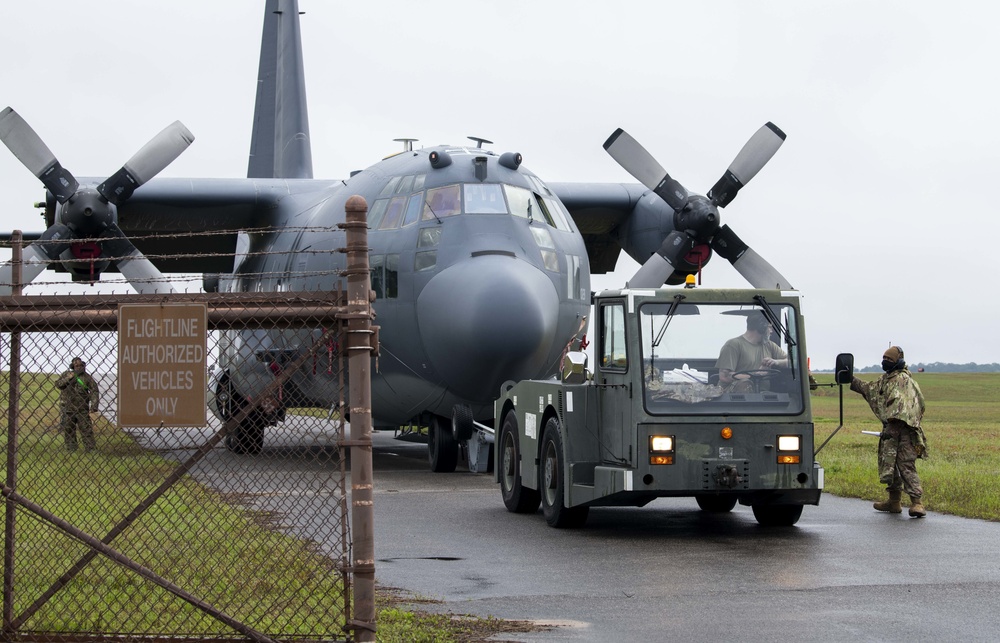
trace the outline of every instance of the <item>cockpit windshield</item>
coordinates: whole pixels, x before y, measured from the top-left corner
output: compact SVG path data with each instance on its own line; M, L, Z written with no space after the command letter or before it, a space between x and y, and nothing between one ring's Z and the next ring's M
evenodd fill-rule
M472 183L468 184L455 184L428 189L423 193L421 221L434 221L461 214L510 214L533 222L543 223L562 231L572 231L570 215L560 201L536 178L532 183L534 190L507 184ZM370 226L379 229L390 229L415 222L415 218L411 216L412 206L420 196L419 192L411 196L403 217L403 198L377 200L371 209L369 219ZM386 213L395 214L398 209L400 214L391 218ZM400 202L398 208L394 208L396 201Z
M802 381L809 376L801 370L796 313L794 308L785 304L771 304L766 315L762 304L684 304L680 298L673 303L647 303L640 307L640 329L645 405L650 414L709 414L748 415L798 414L803 408Z

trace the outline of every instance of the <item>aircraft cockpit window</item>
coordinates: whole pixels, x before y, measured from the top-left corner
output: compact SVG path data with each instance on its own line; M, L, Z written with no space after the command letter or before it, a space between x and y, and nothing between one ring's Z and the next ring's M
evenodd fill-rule
M401 226L405 227L414 223L419 219L419 215L421 211L423 203L423 192L418 192L409 197L403 221Z
M404 211L406 201L406 197L396 197L391 199L385 214L379 226L379 230L393 229L399 227Z
M464 189L464 209L467 214L507 214L507 208L503 195L501 186L497 184L465 184Z
M379 194L379 197L386 197L392 195L401 178L397 176L390 179L386 185L383 188Z
M375 201L369 209L367 221L369 229L378 229L388 204L388 199L380 199Z
M426 174L415 175L414 179L413 190L415 191L419 191L424 189Z
M428 251L423 251L415 253L414 266L414 270L418 272L431 269L436 265L436 258L437 250L432 250Z
M455 215L461 213L461 191L459 185L451 185L427 190L422 220L427 221Z
M527 219L531 213L529 208L532 199L532 195L530 191L522 188L506 184L503 187L511 213L516 216Z
M534 194L535 207L533 209L535 213L533 216L538 219L542 219L552 227L556 227L554 219L549 211L549 207L546 201Z
M401 178L395 189L395 194L408 194L413 191L414 176L410 175Z
M539 247L541 256L545 269L554 272L559 272L558 256L554 251L555 246L551 234L547 228L533 225L529 226L536 243Z
M554 222L557 229L564 231L572 231L569 222L569 214L558 199L553 198L544 198L543 200L547 207L549 213Z
M527 177L530 183L534 186L536 191L540 194L547 196L553 195L551 191L541 180L534 176L528 175Z
M426 227L419 230L417 248L434 247L439 244L441 236L441 228L434 226L436 227Z
M555 249L555 246L551 234L546 228L535 226L531 226L530 229L537 245L541 248Z

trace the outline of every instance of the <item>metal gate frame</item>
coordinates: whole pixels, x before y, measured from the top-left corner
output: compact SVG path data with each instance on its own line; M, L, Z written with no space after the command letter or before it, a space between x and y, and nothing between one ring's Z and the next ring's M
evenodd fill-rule
M31 640L19 627L100 554L227 625L252 641L274 641L267 635L230 616L111 547L115 539L210 452L269 395L275 395L293 375L336 336L347 335L347 342L337 342L344 347L349 361L350 402L345 406L341 381L341 406L352 419L352 440L340 440L341 468L345 448L352 447L352 527L358 559L354 560L350 539L343 538L345 550L340 566L344 584L344 632L355 631L358 640L374 640L374 570L372 516L371 413L370 369L373 355L377 355L378 333L372 321L366 221L367 204L358 196L348 201L346 222L338 226L347 230L347 271L348 290L323 293L219 293L135 295L22 296L16 284L20 275L20 244L14 243L14 295L0 299L0 332L11 333L6 477L1 488L5 501L2 625L0 640ZM164 479L162 483L102 537L89 534L38 505L17 491L17 464L20 387L21 333L36 331L44 320L44 331L117 331L118 307L124 304L177 304L204 303L208 308L208 330L231 330L237 325L259 324L263 329L275 327L324 329L317 341L279 372L252 404L243 405L227 422ZM90 548L87 552L21 614L14 614L16 526L15 512L19 506ZM160 639L160 635L132 635L129 640ZM347 525L346 499L342 499L343 525ZM246 640L214 637L198 641ZM352 616L352 588L357 595ZM73 633L73 641L89 637ZM104 640L96 631L91 637Z

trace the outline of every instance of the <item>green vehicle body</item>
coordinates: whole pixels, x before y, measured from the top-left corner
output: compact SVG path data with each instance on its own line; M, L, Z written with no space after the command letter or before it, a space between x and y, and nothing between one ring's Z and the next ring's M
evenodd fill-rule
M818 505L823 487L823 470L814 460L814 428L811 412L804 326L797 292L733 289L607 290L594 296L594 372L585 369L583 353L568 353L560 379L506 382L496 403L496 441L494 473L509 511L533 514L541 503L547 521L554 527L582 526L592 506L642 506L659 497L694 497L703 511L726 512L738 503L751 506L758 521L766 525L791 525L797 521L805 504ZM749 315L761 315L765 306L769 309L773 340L788 357L781 367L744 374L741 393L717 383L719 350L725 341L746 331Z

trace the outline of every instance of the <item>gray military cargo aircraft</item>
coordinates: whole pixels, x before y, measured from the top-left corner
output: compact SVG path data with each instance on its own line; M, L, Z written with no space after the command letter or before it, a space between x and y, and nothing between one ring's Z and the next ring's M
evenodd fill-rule
M372 380L373 421L377 430L414 424L429 427L429 461L433 471L453 471L474 418L483 426L492 425L493 403L503 381L551 377L568 345L581 342L590 308L590 274L612 271L622 249L643 265L629 286L646 288L678 283L701 270L715 252L725 258L756 287L788 287L787 281L720 222L719 212L780 147L785 135L769 122L752 137L707 197L688 193L630 136L619 129L604 146L641 184L546 183L523 166L520 153L489 151L490 141L471 137L474 144L413 149L411 139L401 139L404 150L342 180L313 179L297 0L266 0L255 112L247 179L153 179L194 140L180 122L167 127L109 179L78 179L62 166L30 126L10 107L0 112L0 138L47 188L46 231L25 249L23 270L28 282L49 266L70 271L77 280L94 281L102 271L118 269L140 293L171 290L161 273L206 273L205 288L235 292L334 289L344 266L344 233L337 228L350 195L363 195L369 204L369 239L374 307L381 330L381 356ZM222 352L210 385L214 412L224 418L260 387L261 359L231 347L251 344L234 336ZM329 408L335 401L335 371L299 372L291 381L293 405ZM262 449L264 427L283 418L283 409L253 414L225 443L234 452L254 454ZM272 356L296 354L310 335L256 331L254 345L264 342ZM0 266L0 294L10 294L11 266ZM208 236L182 236L201 231L218 232Z

